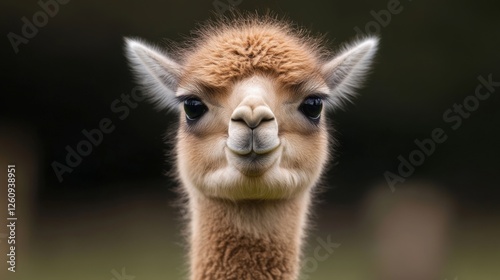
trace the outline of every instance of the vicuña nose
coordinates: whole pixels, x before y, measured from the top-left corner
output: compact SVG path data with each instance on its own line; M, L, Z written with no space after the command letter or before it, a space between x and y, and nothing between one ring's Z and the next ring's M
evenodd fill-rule
M234 111L231 117L231 121L238 122L245 122L249 128L254 129L259 126L262 122L274 120L274 114L261 97L255 96L249 96L244 99Z

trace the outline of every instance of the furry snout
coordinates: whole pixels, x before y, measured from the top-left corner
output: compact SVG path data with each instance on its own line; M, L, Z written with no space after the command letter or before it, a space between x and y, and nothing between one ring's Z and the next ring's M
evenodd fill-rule
M255 96L247 96L234 111L230 119L228 129L228 136L227 145L230 150L239 155L246 155L251 153L262 154L268 153L278 147L280 143L278 136L278 124L272 111L265 103L261 97Z

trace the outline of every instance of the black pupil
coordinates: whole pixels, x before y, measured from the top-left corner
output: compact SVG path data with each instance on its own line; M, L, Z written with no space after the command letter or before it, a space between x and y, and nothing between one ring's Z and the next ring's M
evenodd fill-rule
M206 111L206 106L200 100L191 98L184 101L184 108L186 115L189 120L195 120L202 116Z
M303 113L308 117L312 119L317 119L320 117L323 105L322 100L321 98L317 97L309 97L303 102L300 108Z

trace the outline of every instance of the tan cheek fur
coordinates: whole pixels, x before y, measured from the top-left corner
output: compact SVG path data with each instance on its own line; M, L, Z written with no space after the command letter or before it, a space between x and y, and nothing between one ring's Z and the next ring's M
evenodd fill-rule
M318 170L322 170L330 155L328 151L329 137L326 127L326 123L323 116L319 124L314 125L299 112L298 107L302 98L298 99L300 102L289 103L289 99L286 98L287 94L286 90L281 90L276 107L276 114L281 117L278 118L279 134L280 138L285 140L284 145L283 159L281 163L286 168L307 170L311 174L316 174L312 177L319 175Z

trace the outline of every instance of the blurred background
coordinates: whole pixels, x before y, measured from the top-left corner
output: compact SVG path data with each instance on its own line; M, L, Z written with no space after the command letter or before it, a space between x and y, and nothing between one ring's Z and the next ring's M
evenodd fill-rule
M175 184L162 174L172 168L164 154L172 148L163 139L169 129L175 129L176 116L157 111L146 101L125 102L122 95L132 97L135 85L123 54L123 36L136 36L167 47L169 41L182 41L199 24L217 14L229 14L229 9L278 13L315 33L325 34L332 50L359 36L378 34L382 40L373 72L355 102L330 115L337 140L335 158L327 173L324 191L319 194L312 216L313 223L304 253L303 279L475 279L498 279L500 272L500 209L499 205L500 105L500 44L500 3L492 1L433 1L427 0L325 1L230 0L188 1L18 1L9 0L0 2L1 40L0 148L1 224L7 224L7 164L16 164L16 204L16 273L7 272L8 230L0 225L0 279L87 279L122 280L183 279L186 274L184 240L180 233L183 227L176 201ZM99 128L104 119L114 129L89 148L80 142L88 139L84 134ZM315 257L314 250L323 243L319 239L340 244L326 259ZM79 149L88 155L67 158L69 151ZM431 140L437 128L442 133L438 140Z

